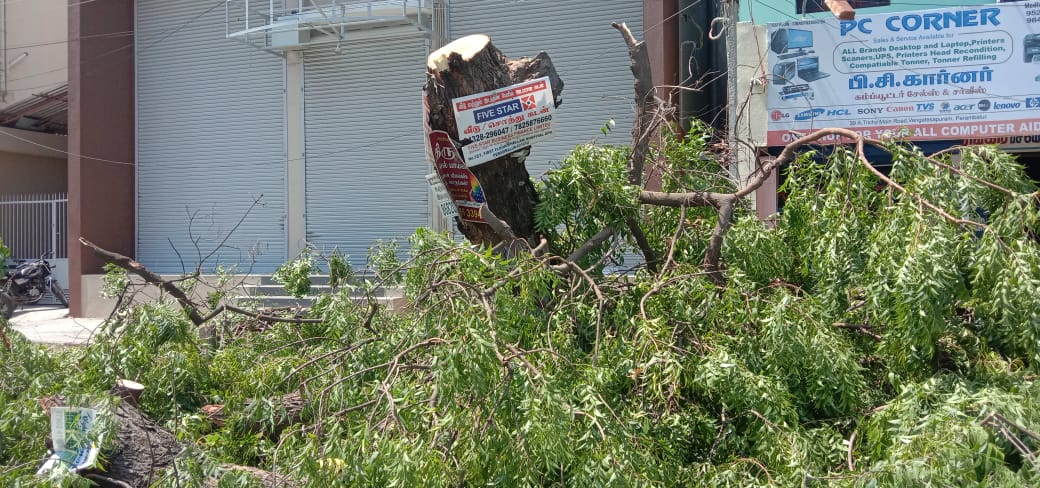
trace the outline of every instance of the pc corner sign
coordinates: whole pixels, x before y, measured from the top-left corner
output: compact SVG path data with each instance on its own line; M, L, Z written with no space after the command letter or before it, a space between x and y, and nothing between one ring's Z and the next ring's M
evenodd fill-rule
M769 24L768 35L767 145L783 145L811 131L827 127L845 127L871 138L898 138L910 140L941 140L1031 135L1040 134L1040 9L1023 3L867 15L844 21L832 18Z

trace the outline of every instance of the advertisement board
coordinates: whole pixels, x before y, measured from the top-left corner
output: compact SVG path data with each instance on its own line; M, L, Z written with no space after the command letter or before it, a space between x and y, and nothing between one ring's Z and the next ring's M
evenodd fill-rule
M428 146L431 153L433 166L436 171L435 175L428 175L427 179L433 188L443 214L449 217L457 216L464 220L478 222L485 222L480 215L480 207L485 201L483 191L479 182L460 157L448 133L443 131L430 131L428 135ZM440 182L443 186L439 188L435 185L436 180L430 176L439 177Z
M947 140L1040 135L1040 1L1003 5L992 5L858 16L853 20L842 21L835 18L769 24L768 35L768 78L767 143L771 146L784 145L811 131L828 127L849 128L871 139L891 137L912 140Z
M458 139L463 142L462 151L467 166L475 166L517 151L534 143L552 137L555 106L549 78L543 77L538 79L495 90L452 99L453 109L458 130Z

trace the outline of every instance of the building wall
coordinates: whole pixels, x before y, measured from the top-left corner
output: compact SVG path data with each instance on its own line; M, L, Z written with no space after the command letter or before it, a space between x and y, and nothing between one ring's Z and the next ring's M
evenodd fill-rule
M68 0L32 0L28 1L9 1L0 3L0 21L3 25L3 34L0 39L0 108L31 97L35 93L41 93L65 84L68 78Z
M0 194L48 193L67 192L67 161L62 158L52 158L4 152L0 152L0 175L4 175L0 180Z

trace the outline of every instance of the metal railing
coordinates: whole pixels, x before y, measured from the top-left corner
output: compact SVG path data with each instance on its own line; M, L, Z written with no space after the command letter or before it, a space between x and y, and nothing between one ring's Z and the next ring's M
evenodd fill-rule
M390 24L411 24L428 33L434 21L435 3L445 3L435 0L228 0L225 6L226 26L226 37L242 41L262 49L276 48L271 36L294 31L315 31L315 40L301 41L305 44L344 41L348 29L380 26Z
M66 193L0 195L0 237L6 246L12 250L12 259L34 259L51 252L54 259L64 259L68 257L67 229L68 225L68 198Z

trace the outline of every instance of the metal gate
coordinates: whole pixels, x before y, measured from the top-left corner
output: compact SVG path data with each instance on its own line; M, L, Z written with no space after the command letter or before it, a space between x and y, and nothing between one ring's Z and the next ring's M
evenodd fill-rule
M23 260L32 260L46 255L52 266L53 275L66 290L68 296L68 200L67 193L0 195L0 238L11 251L10 265ZM57 303L49 292L42 303Z
M11 259L34 259L46 254L54 259L67 259L68 255L67 244L68 198L66 193L43 194L0 195L0 238L12 252Z

